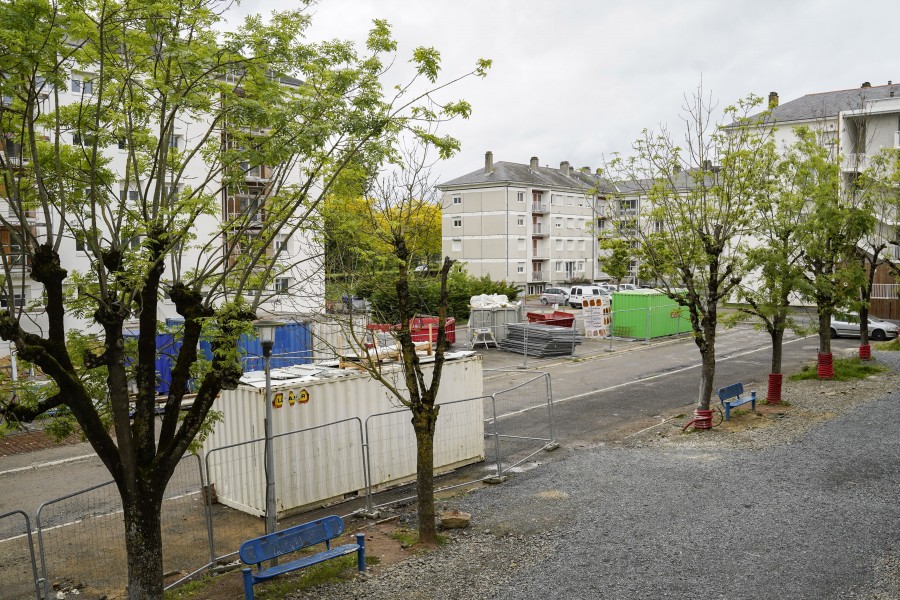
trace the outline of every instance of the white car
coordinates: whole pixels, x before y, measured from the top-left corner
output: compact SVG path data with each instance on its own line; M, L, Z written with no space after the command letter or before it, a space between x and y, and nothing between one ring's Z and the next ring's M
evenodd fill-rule
M860 337L860 316L856 313L839 313L832 316L830 331L831 338L836 338L840 336L849 336ZM896 338L898 335L898 325L887 321L883 321L869 316L868 323L868 335L871 340L878 341Z

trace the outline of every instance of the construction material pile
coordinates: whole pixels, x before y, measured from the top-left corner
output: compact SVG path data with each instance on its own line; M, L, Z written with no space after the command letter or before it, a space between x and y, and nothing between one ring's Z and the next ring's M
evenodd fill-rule
M520 323L508 325L508 336L499 342L500 348L512 352L523 354L540 358L547 357L569 355L573 352L574 346L582 342L582 336L578 334L571 328L546 325Z

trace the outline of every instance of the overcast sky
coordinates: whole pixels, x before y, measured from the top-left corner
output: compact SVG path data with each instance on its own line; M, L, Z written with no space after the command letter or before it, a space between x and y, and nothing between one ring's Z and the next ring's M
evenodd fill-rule
M864 80L878 86L900 78L897 45L900 34L900 4L895 0L682 0L678 2L655 0L544 0L321 0L314 10L310 39L348 39L362 43L374 18L389 20L404 60L416 46L433 46L441 52L445 75L459 74L472 68L480 56L494 61L488 78L468 81L456 87L453 96L469 99L473 107L472 118L445 127L444 131L462 140L462 150L456 157L435 167L441 181L482 168L485 150L493 150L495 161L525 162L537 155L541 164L556 167L565 159L575 167L600 165L602 155L626 151L643 128L657 128L661 122L676 125L685 93L691 93L700 82L723 106L751 93L766 97L770 91L778 91L782 103L809 93L859 87ZM297 7L291 0L243 0L233 15Z

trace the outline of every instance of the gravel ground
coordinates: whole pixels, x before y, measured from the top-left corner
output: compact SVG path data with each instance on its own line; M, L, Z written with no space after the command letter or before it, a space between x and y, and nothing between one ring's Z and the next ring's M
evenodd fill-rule
M700 598L900 599L900 410L900 374L900 351L875 355L896 372L861 381L785 383L784 397L792 405L785 416L760 420L761 427L736 432L716 431L680 436L674 422L616 444L583 449L514 477L501 486L480 489L452 503L474 515L472 529L450 533L451 543L436 551L371 573L350 583L320 587L294 598L440 599L487 598L524 600L556 597L577 599Z

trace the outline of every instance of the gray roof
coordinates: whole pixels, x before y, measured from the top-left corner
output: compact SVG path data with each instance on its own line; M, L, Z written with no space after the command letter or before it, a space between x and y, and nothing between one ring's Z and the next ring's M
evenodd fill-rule
M870 87L864 87L851 89L809 94L797 99L779 105L772 110L769 119L778 122L805 121L828 117L836 117L840 111L851 110L862 108L865 102L890 97L894 95L900 97L900 85L894 84Z
M537 187L573 189L583 191L598 188L602 191L613 189L608 181L594 174L582 172L576 169L571 169L568 175L555 168L539 167L533 170L529 164L523 164L501 161L493 163L493 171L487 174L483 168L439 184L437 187L442 190L457 187L486 186L495 185L516 184Z

